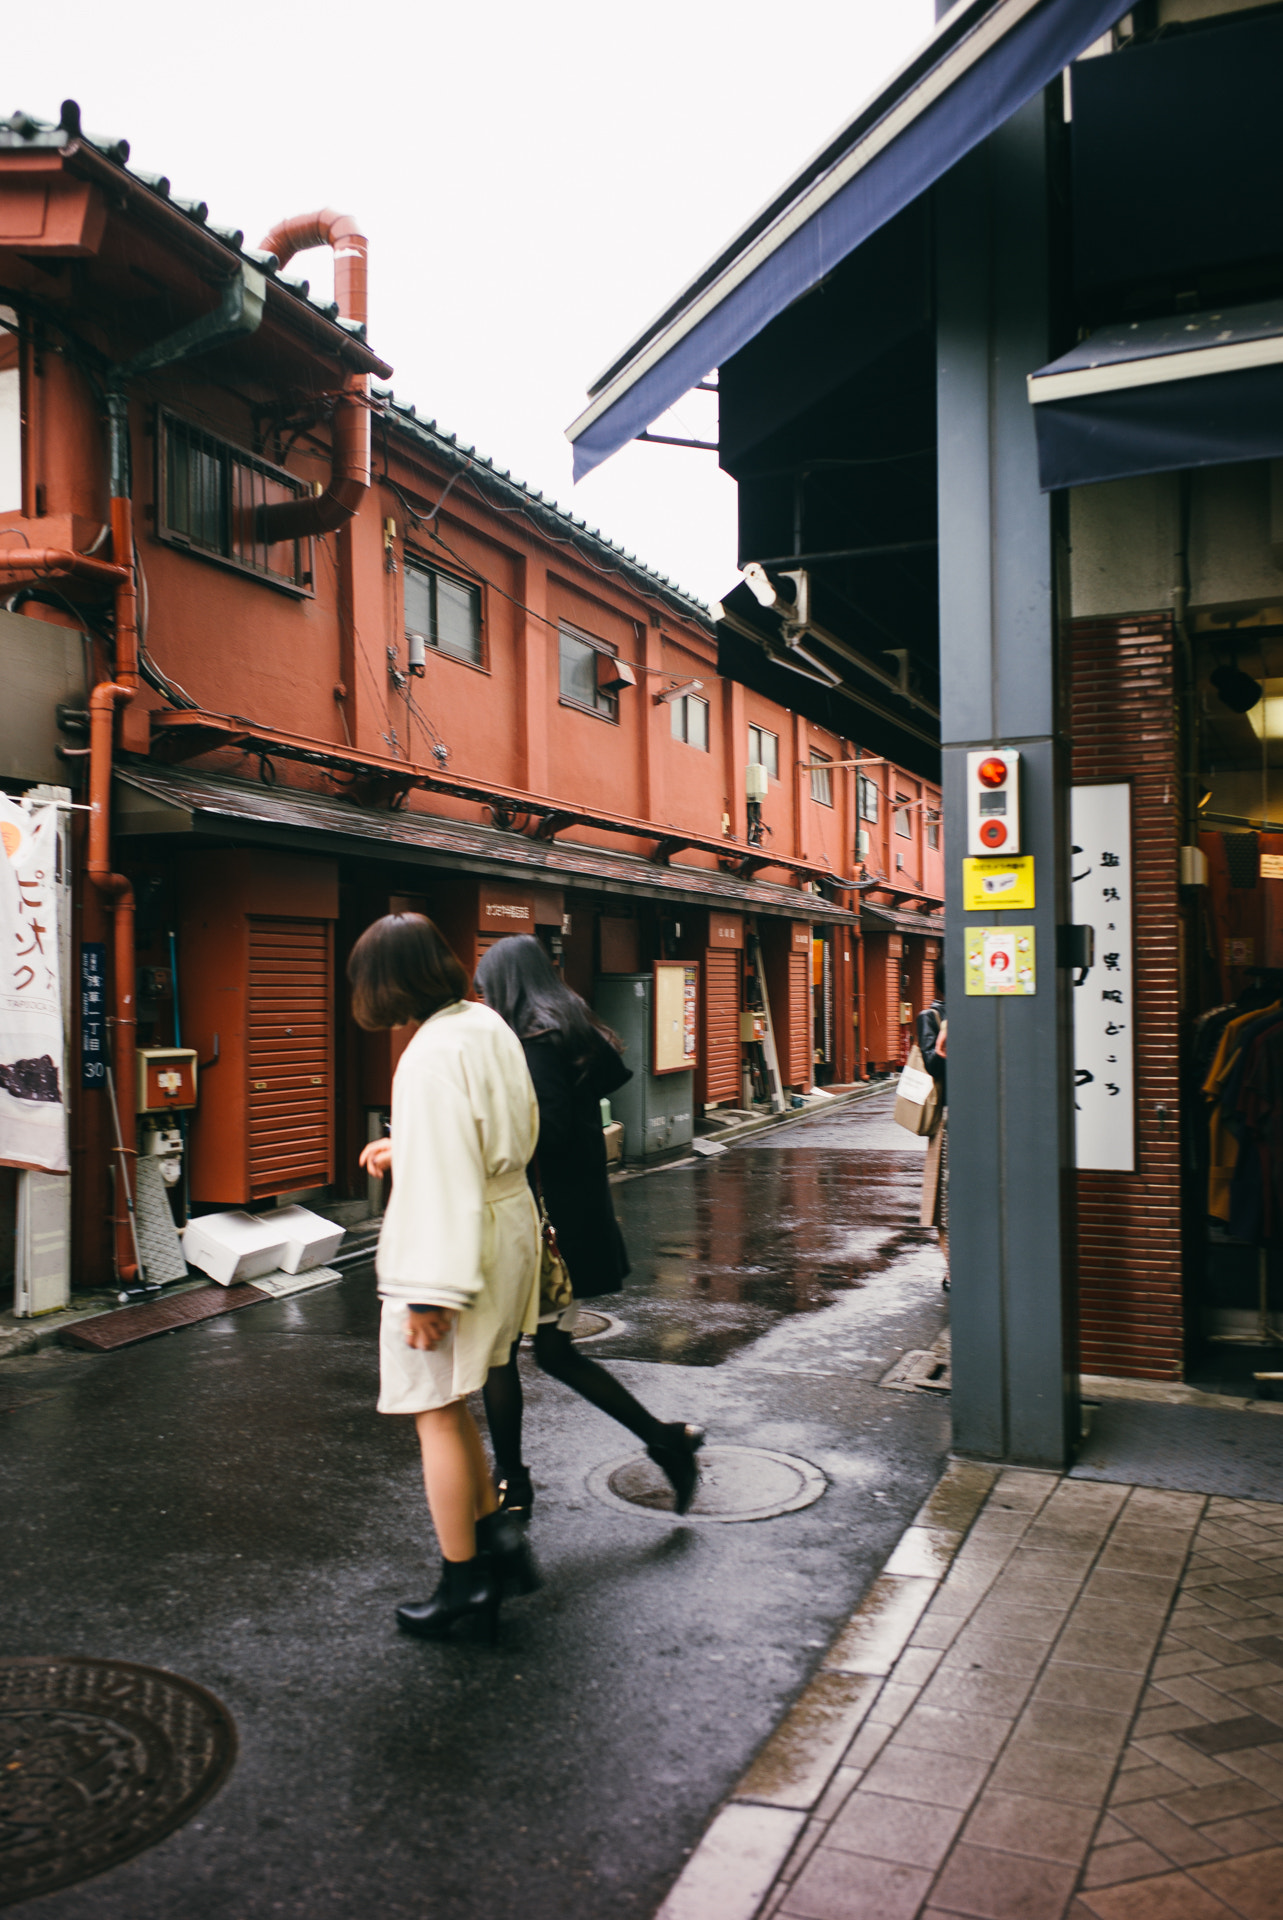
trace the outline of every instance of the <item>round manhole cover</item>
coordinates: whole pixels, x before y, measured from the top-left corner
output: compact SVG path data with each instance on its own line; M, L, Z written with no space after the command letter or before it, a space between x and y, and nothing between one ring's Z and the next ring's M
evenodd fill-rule
M768 1519L809 1506L820 1498L828 1482L818 1467L795 1457L756 1448L710 1447L700 1451L700 1486L686 1520L725 1523ZM596 1468L588 1478L589 1491L608 1504L663 1514L673 1513L673 1492L662 1471L643 1454Z
M0 1906L27 1899L97 1874L137 1854L182 1824L226 1777L236 1754L234 1723L219 1702L204 1689L171 1673L123 1662L51 1657L0 1660Z
M594 1310L583 1308L579 1313L572 1330L572 1339L577 1342L593 1340L618 1330L621 1324L616 1317Z

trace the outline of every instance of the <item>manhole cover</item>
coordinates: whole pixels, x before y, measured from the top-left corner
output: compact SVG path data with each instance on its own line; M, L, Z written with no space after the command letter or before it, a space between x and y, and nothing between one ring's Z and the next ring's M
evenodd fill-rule
M580 1311L572 1331L573 1341L580 1342L596 1339L619 1330L622 1325L615 1316L584 1308Z
M685 1520L725 1523L768 1519L810 1506L821 1497L827 1483L822 1472L805 1460L757 1448L711 1447L700 1451L701 1484ZM643 1454L596 1468L588 1478L589 1491L608 1504L663 1514L673 1513L673 1492L662 1471Z
M228 1712L204 1689L173 1674L124 1662L52 1657L0 1660L0 1906L27 1899L76 1882L125 1861L181 1825L225 1778L235 1757L235 1731Z

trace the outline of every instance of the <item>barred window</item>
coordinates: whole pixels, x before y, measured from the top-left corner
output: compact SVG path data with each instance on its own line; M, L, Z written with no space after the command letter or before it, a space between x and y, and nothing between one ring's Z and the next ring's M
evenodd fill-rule
M167 413L161 413L159 438L162 465L157 532L165 542L216 558L226 564L288 588L307 591L312 585L308 539L287 539L268 544L258 537L257 520L260 509L308 496L307 483Z
M480 588L474 585L407 559L405 565L405 632L422 636L426 644L454 658L479 666L483 662Z

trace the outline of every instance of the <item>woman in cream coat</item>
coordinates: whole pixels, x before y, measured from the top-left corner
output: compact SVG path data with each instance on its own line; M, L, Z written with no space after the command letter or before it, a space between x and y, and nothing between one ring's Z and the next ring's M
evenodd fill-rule
M439 1639L463 1618L480 1617L494 1630L501 1587L511 1579L528 1591L537 1583L521 1531L497 1512L497 1497L466 1396L482 1388L491 1366L506 1363L513 1341L538 1323L539 1221L524 1171L538 1140L538 1107L521 1046L503 1020L480 1004L466 1001L467 975L434 925L421 914L390 915L370 926L353 949L348 968L355 1017L368 1030L413 1024L417 1029L399 1061L393 1084L391 1138L365 1147L360 1163L376 1174L392 1169L393 1187L380 1236L376 1264L381 1305L379 1411L416 1418L427 1499L443 1557L441 1582L430 1600L397 1609L398 1623L407 1631Z

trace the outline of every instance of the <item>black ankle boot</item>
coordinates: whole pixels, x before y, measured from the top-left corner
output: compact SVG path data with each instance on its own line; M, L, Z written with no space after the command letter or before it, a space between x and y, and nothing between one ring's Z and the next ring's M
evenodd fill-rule
M489 1558L502 1592L523 1595L538 1591L543 1582L523 1528L510 1513L499 1510L477 1521L476 1530L478 1553Z
M484 1628L492 1644L497 1639L500 1585L491 1561L480 1554L465 1562L443 1561L441 1579L431 1599L423 1603L409 1603L396 1608L398 1626L406 1632L429 1639L445 1639L460 1620L469 1620Z
M497 1482L501 1510L517 1519L528 1518L533 1507L534 1493L529 1471L524 1465L520 1465Z
M699 1484L699 1470L696 1456L705 1439L704 1429L680 1423L669 1423L662 1428L663 1438L646 1448L649 1458L662 1469L674 1490L674 1511L683 1516L691 1505Z

